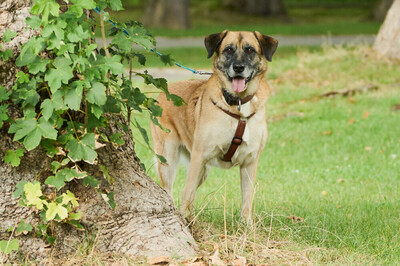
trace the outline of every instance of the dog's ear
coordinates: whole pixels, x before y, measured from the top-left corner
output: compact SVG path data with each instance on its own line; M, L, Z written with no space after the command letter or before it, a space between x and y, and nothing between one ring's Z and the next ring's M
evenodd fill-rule
M257 31L255 31L254 34L258 41L262 50L263 54L267 60L271 62L272 61L272 57L276 50L278 46L278 41L275 39L269 36L264 35Z
M210 58L218 48L220 45L222 41L228 32L228 30L224 30L223 32L219 33L212 34L205 37L204 43L208 53L208 58Z

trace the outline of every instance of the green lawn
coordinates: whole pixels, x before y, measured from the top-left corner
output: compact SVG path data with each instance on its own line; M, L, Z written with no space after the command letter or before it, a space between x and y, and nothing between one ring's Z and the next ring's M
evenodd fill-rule
M251 263L270 262L274 249L281 249L302 254L313 263L330 264L397 264L400 260L400 112L393 111L391 106L400 103L400 64L386 62L378 59L369 47L346 48L340 47L327 47L318 49L290 48L280 50L269 67L268 79L273 88L273 93L266 106L269 130L269 138L259 164L255 205L255 227L247 230L239 221L240 201L240 182L238 168L227 170L213 169L206 181L198 191L195 205L199 214L196 229L213 232L200 239L202 249L210 248L210 243L218 243L225 257L233 257L232 250L248 258ZM376 90L347 97L337 96L330 98L317 97L322 93L335 90L359 88L369 84L379 86ZM158 181L154 169L153 155L137 143L137 153L146 166L148 174ZM174 196L176 203L180 205L180 195L185 182L185 170L181 168L175 184ZM259 246L286 241L268 251L264 257L259 255L266 251ZM236 240L230 246L223 247L227 238L219 237L225 233ZM300 259L286 257L281 263L287 264L296 263ZM252 243L237 247L244 236ZM144 117L136 117L144 124L148 123ZM203 67L206 62L198 61L197 67ZM291 215L300 218L296 221L287 218ZM201 52L193 50L194 58ZM141 142L137 132L134 138ZM173 52L177 55L182 49ZM207 230L203 228L204 224L208 226Z

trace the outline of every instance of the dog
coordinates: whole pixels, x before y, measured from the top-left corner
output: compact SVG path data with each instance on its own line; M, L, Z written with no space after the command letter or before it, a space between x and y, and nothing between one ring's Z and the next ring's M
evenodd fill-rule
M278 41L272 37L264 35L258 32L237 32L225 30L205 37L205 45L209 58L215 54L213 61L213 73L208 80L190 80L174 83L169 86L169 92L180 96L186 104L180 107L174 106L172 102L167 100L165 94L160 94L157 100L163 111L159 121L161 125L170 131L166 131L151 123L151 131L155 152L166 158L167 164L158 164L157 168L163 188L172 196L173 185L180 158L185 157L189 162L186 183L182 195L181 211L186 218L192 214L196 192L199 186L206 180L210 167L229 168L238 165L240 166L242 200L241 216L247 220L251 220L252 205L254 192L254 186L259 158L267 140L267 127L265 113L265 104L269 96L269 90L265 78L267 70L267 61L271 61L278 46Z

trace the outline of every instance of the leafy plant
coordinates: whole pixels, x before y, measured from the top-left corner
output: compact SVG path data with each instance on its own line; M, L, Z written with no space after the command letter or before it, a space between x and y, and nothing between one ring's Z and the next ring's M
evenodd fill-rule
M25 21L33 29L40 30L41 34L32 38L24 44L15 62L21 71L17 73L16 84L9 90L0 86L0 126L8 125L8 133L14 135L13 140L22 143L27 152L42 147L53 160L50 170L54 175L42 177L43 183L22 181L18 183L13 197L20 198L20 204L38 209L44 222L35 229L38 236L46 238L51 244L55 240L47 233L48 223L59 222L66 222L83 229L79 222L82 213L76 211L79 204L73 193L63 187L73 180L82 180L82 184L96 188L99 184L98 180L81 169L83 164L95 164L97 156L96 148L100 146L98 138L103 142L111 142L115 145L124 145L120 132L108 138L99 131L107 126L109 114L126 115L128 123L123 127L128 131L135 113L147 113L152 121L159 125L157 118L162 112L155 99L149 97L132 83L133 75L141 77L146 84L155 86L177 105L183 104L183 99L168 92L166 79L154 78L145 71L141 74L132 70L132 60L136 56L141 64L145 65L145 56L133 48L134 44L141 46L146 50L150 50L155 44L155 40L139 22L117 23L110 33L111 43L107 45L105 39L104 21L111 19L105 10L122 10L121 0L64 0L65 4L61 7L55 0L35 0L31 10L32 16ZM103 47L98 46L94 41L94 29L97 25L91 14L94 7L100 13L101 29L103 40ZM8 151L4 161L14 166L20 165L25 150L19 149ZM13 122L8 116L8 107L10 102L21 107L22 115ZM101 195L111 208L115 208L114 192L107 191ZM147 145L149 140L146 132L136 120L132 125L138 127ZM3 35L2 42L10 41L16 34L8 30ZM8 50L0 52L0 57L6 60L13 55ZM109 183L114 179L108 176L107 168L101 167ZM19 232L29 231L29 226L21 225ZM169 56L164 56L161 60L166 63L171 63ZM44 193L44 185L55 189ZM6 251L12 250L17 245L7 245ZM123 66L130 65L129 73Z

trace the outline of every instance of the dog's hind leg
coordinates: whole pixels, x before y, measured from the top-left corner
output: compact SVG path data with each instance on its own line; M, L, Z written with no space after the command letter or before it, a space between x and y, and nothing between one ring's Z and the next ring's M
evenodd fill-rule
M161 181L163 187L172 198L173 196L173 186L178 167L180 156L180 147L179 149L180 144L178 140L168 139L163 144L162 151L159 153L167 160L167 164L158 163L158 171Z
M182 200L181 211L184 215L184 216L188 217L192 214L197 188L203 183L207 176L209 168L206 165L206 161L202 158L201 154L192 151L191 159L185 187L182 194Z

